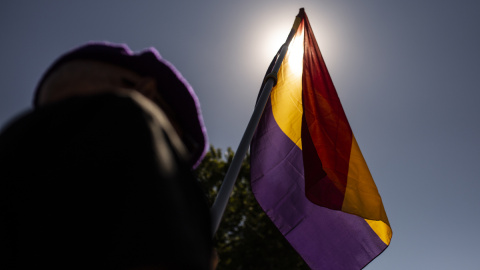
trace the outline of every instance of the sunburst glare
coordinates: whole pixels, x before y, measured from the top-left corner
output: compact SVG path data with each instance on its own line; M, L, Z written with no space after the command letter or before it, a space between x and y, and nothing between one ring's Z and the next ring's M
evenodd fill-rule
M285 60L288 64L289 69L294 76L298 77L302 75L303 63L303 55L304 47L303 49L304 35L304 29L302 23L299 28L297 33L292 40L289 46Z

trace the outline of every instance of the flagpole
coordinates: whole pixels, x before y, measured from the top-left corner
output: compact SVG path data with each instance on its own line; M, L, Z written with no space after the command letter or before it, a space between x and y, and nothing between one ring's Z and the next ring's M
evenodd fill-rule
M273 87L277 81L277 74L285 56L289 45L299 26L302 18L297 15L292 28L288 36L286 41L282 46L279 56L271 72L265 76L265 83L257 102L256 106L235 154L219 191L216 199L211 209L213 234L214 236L220 224L227 204L240 170L242 162L245 156L257 126L259 122Z

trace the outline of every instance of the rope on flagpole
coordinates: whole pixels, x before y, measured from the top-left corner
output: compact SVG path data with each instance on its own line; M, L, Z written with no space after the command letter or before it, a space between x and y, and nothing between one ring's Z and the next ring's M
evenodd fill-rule
M259 97L253 113L238 147L231 164L228 169L216 199L211 209L212 223L212 236L214 236L220 224L230 196L232 192L241 167L242 161L245 156L257 126L259 122L273 87L276 83L277 79L277 74L279 70L288 49L288 47L300 24L302 19L300 16L302 9L300 9L300 13L296 18L286 41L282 46L280 54L273 68L272 72L268 74L265 78L266 81Z

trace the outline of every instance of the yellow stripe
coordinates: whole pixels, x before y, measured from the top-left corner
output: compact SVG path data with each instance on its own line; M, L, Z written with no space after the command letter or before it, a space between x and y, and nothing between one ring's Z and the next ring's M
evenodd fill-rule
M275 120L281 129L300 149L302 148L301 139L301 129L303 109L302 104L302 80L303 58L304 24L302 23L299 27L289 46L287 53L277 75L278 79L276 86L272 89L271 97L272 109Z
M392 233L388 219L380 196L376 186L361 152L355 137L352 137L352 142L347 183L342 211L360 216L366 219L368 223L379 237L387 244L389 244Z
M366 221L372 229L386 245L389 245L392 237L392 232L391 228L388 225L381 221L367 220L366 218Z

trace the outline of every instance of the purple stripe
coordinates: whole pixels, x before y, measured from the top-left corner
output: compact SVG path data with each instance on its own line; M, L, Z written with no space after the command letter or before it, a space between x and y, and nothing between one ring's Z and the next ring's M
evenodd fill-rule
M352 269L364 267L387 247L378 237L364 220L357 216L321 207L310 202L305 196L304 175L302 152L281 130L273 117L270 100L266 108L251 145L251 181L253 193L261 206L282 233L312 269Z

